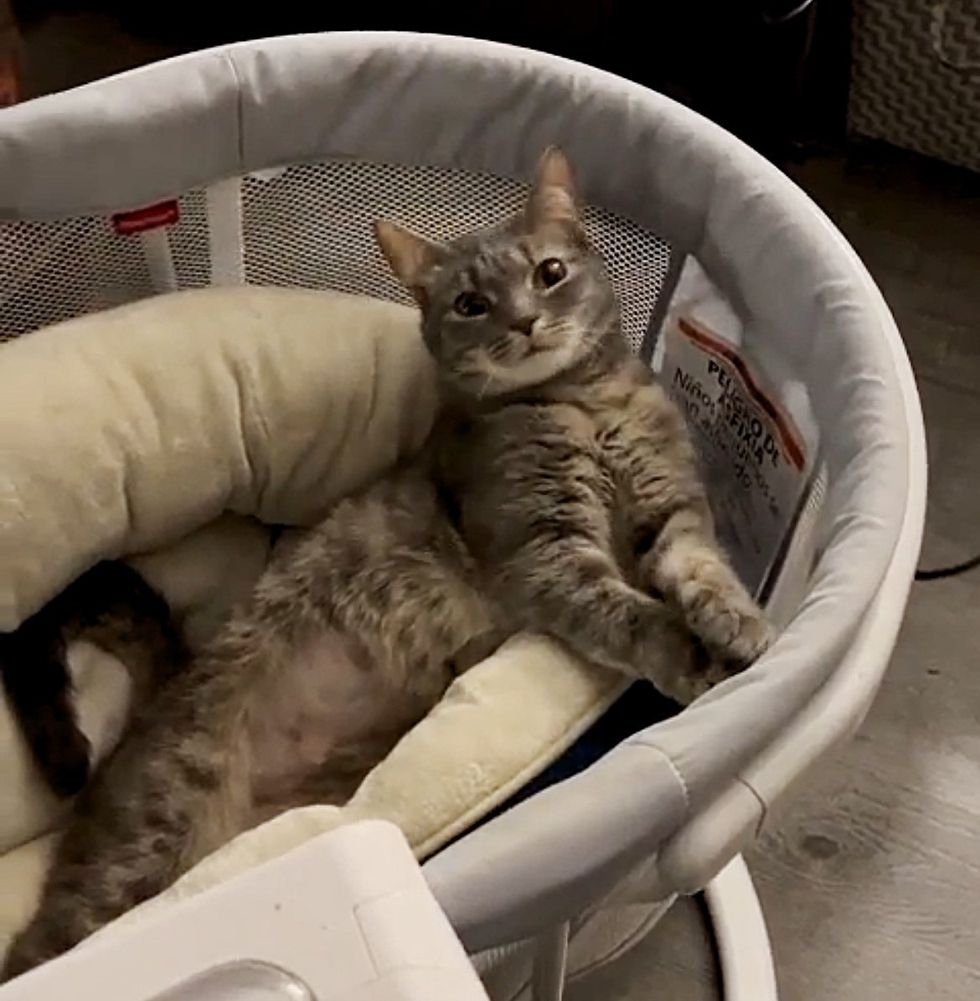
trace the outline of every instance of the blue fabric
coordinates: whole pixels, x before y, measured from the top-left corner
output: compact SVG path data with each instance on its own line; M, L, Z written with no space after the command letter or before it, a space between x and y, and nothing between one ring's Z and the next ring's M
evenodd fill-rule
M479 821L471 830L484 824L541 791L576 775L583 771L633 734L680 711L679 706L661 694L648 682L638 681L631 686L581 737L553 763L502 804ZM457 837L453 842L466 835L467 831Z
M503 812L548 787L580 773L634 733L676 714L681 709L678 705L662 695L648 682L637 681L557 760L515 794L492 814L486 820Z

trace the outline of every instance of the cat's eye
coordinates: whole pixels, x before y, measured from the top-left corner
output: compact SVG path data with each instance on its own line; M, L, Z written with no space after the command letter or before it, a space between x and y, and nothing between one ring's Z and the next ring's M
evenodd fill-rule
M535 271L535 277L538 282L545 287L551 287L556 285L562 281L567 275L567 269L564 263L560 260L556 258L550 258L541 262L537 267Z
M490 304L486 297L474 292L468 291L459 294L454 301L454 309L460 315L467 318L480 317L489 311Z

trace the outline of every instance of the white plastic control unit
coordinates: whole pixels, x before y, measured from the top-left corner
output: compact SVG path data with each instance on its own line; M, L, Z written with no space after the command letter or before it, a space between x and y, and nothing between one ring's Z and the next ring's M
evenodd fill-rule
M225 883L104 935L0 988L0 1001L49 1001L69 997L79 1001L487 1001L487 996L446 918L432 896L401 833L391 824L369 821L337 829Z

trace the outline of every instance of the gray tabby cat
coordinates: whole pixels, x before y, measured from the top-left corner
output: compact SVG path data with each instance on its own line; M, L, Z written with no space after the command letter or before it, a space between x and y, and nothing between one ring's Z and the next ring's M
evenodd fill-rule
M586 659L650 681L683 703L752 662L767 645L769 628L716 545L706 498L682 419L643 364L631 358L621 337L617 303L599 257L590 249L576 209L571 173L561 153L546 153L526 211L513 221L445 244L432 244L390 223L378 224L378 239L392 267L421 305L423 335L443 381L444 409L422 458L339 504L294 552L264 574L252 598L202 657L167 684L81 798L50 875L37 916L12 947L5 973L12 976L70 947L103 924L161 890L207 853L267 816L307 802L342 802L403 733L436 703L453 677L490 652L501 637L523 629L551 634Z
M585 658L650 680L664 693L686 703L729 674L750 664L767 645L769 632L762 615L729 566L714 537L711 515L684 420L644 364L630 354L621 332L618 303L600 258L590 247L578 213L571 168L560 150L545 153L526 213L500 227L472 234L447 245L432 244L388 222L378 225L379 240L391 266L421 306L423 336L441 374L445 400L443 418L432 439L437 480L458 504L457 525L481 572L481 586L510 630L549 632Z

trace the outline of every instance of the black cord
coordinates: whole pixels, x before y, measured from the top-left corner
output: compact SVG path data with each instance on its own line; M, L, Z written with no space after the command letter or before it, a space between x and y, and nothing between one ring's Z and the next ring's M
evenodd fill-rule
M764 11L762 16L763 20L767 25L774 26L781 25L794 19L812 6L815 0L801 0L790 9L780 14Z
M975 556L961 563L946 567L929 570L918 570L915 574L916 581L926 581L946 578L956 576L980 566L980 554Z

